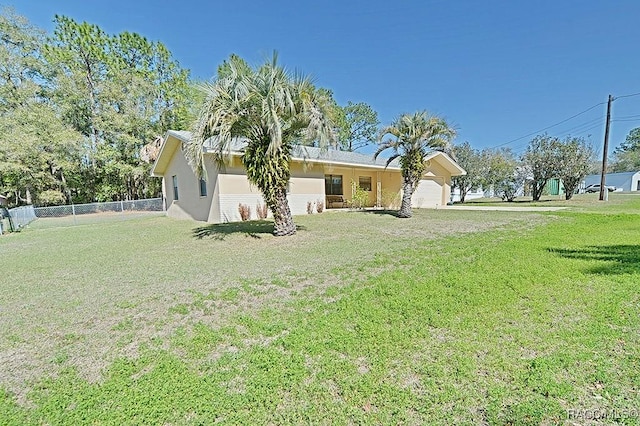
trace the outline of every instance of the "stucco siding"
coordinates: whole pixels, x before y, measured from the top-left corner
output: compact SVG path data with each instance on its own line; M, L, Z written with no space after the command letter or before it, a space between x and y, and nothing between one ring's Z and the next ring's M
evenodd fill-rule
M432 176L422 178L412 195L412 207L419 208L437 208L443 205L444 193L444 185L442 177Z
M450 201L451 195L451 172L434 160L430 160L427 164L427 168L424 174L425 177L430 177L436 179L441 186L442 189L440 202L439 205L446 205Z
M184 156L182 150L179 145L175 150L169 164L166 169L163 179L163 193L165 197L168 216L181 219L191 219L201 221L207 221L219 215L214 211L217 207L215 205L212 213L212 205L213 195L217 181L217 170L214 164L208 161L206 165L207 173L207 180L206 184L207 196L200 196L200 183ZM178 185L178 200L174 198L173 176L176 176Z
M257 206L262 206L265 202L260 194L219 194L220 216L219 222L229 222L240 221L239 205L242 204L249 206L251 214L250 219L258 219L257 210ZM315 210L318 201L324 202L324 194L315 193L299 194L288 193L287 197L290 209L293 215L307 214L307 203L310 202ZM267 217L271 217L270 211Z
M229 222L242 220L239 213L239 205L244 204L250 207L252 219L257 219L257 205L263 206L264 201L260 192L256 187L250 184L241 167L228 166L218 176L219 191L217 195L220 211L219 222ZM293 164L292 169L292 174L289 185L287 198L292 215L307 214L307 203L311 202L315 206L319 200L324 202L324 174L319 166L308 167L305 173L303 166Z
M259 190L249 183L238 152L234 151L226 166L221 168L213 162L211 155L205 155L205 166L207 173L206 196L201 196L200 182L186 160L182 150L183 143L187 143L189 139L185 132L170 131L167 135L152 171L153 176L163 176L162 187L168 216L217 223L241 220L238 207L241 203L250 207L252 219L257 219L257 207L265 204ZM294 215L307 214L307 207L310 203L315 211L319 202L326 203L325 176L332 175L342 177L342 195L347 202L353 199L353 190L358 185L367 188L367 206L381 206L387 208L398 208L401 200L402 176L396 165L387 168L365 155L337 151L329 154L318 154L320 158L329 158L326 162L311 158L294 160L291 165L291 177L287 190L287 196L291 211ZM449 202L451 187L451 173L465 173L444 154L435 154L428 162L424 177L430 184L429 203L417 203L421 207L435 207ZM177 178L179 199L174 199L173 176ZM435 181L440 187L439 195L436 191Z
M380 172L380 176L382 189L381 188L382 207L393 209L399 208L401 201L402 176L399 171L386 171Z

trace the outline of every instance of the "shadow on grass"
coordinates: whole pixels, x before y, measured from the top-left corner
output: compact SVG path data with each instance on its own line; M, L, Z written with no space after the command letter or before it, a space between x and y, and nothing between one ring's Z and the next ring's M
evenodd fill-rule
M212 224L194 228L192 232L193 237L200 239L207 238L211 238L217 240L224 240L228 235L235 234L244 234L248 237L259 239L264 235L272 235L274 230L274 225L272 221L262 220L254 220L256 221L235 222L216 224ZM298 231L305 230L305 227L298 225L297 228Z
M365 209L361 209L359 210L355 210L352 212L380 215L387 215L395 217L399 217L398 215L398 211L396 210L389 210Z
M542 199L538 201L532 201L531 199L521 200L505 201L498 199L491 199L487 201L468 200L463 203L455 202L454 205L476 205L497 204L506 205L504 206L523 204L533 204L555 202L566 201L563 196L562 198L552 199Z
M591 267L588 271L595 274L613 274L640 273L640 245L604 245L602 246L590 246L579 249L557 249L553 248L547 249L551 252L566 258L574 259L600 261L604 261L609 262L605 265Z

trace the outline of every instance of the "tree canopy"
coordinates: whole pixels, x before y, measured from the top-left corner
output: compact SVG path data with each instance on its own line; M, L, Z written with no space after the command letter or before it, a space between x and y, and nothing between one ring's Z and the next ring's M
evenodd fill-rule
M11 10L3 9L0 15L0 151L0 193L6 192L12 205L33 202L40 204L120 200L156 196L160 189L159 181L149 176L150 165L140 158L140 149L171 128L185 128L192 118L188 107L189 72L181 67L162 43L150 41L138 34L127 32L109 35L96 25L77 22L68 17L56 16L54 33L48 35Z
M624 142L614 151L614 160L612 164L612 168L614 172L619 172L636 171L640 170L640 127L631 130L626 137Z
M595 156L593 148L584 139L576 137L568 137L558 145L558 168L559 172L557 177L561 179L563 183L565 192L565 200L571 199L576 190L585 177L589 172Z
M469 142L465 142L461 144L453 146L452 153L455 160L467 173L461 176L456 176L452 178L452 187L460 189L460 202L464 203L468 191L483 186L485 174L487 167L487 162L484 153L479 150L472 148Z
M363 102L355 103L349 101L346 106L342 107L338 106L337 115L338 140L342 149L349 151L354 151L376 142L380 124L377 112L369 105Z
M443 150L448 149L452 140L455 136L455 130L442 118L431 115L425 111L420 111L412 114L403 114L396 119L388 126L382 129L380 133L378 149L374 155L375 158L385 150L391 150L392 154L387 161L387 165L399 157L403 177L402 188L403 194L398 216L402 218L408 218L412 216L411 205L411 200L413 192L417 186L426 168L425 157L432 150Z
M286 191L290 176L291 152L295 145L314 141L321 146L326 146L335 140L331 99L325 91L315 88L310 79L298 73L292 74L278 64L276 52L273 57L260 66L252 67L241 58L233 55L219 67L216 79L211 83L204 84L205 99L193 132L193 137L187 148L187 155L197 175L206 176L204 164L203 147L206 141L213 146L218 163L227 160L233 140L241 140L246 142L242 159L249 181L259 189L274 218L274 234L278 236L290 235L296 232L286 196Z
M542 195L545 187L549 179L558 177L560 173L558 151L561 139L545 134L537 136L529 143L525 152L522 157L522 161L527 168L531 178L531 189L533 201L538 201Z

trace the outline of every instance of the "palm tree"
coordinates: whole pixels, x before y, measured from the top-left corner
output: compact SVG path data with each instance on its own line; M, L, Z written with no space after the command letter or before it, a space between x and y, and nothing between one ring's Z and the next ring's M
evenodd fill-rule
M448 148L451 141L455 135L455 131L448 125L444 119L434 116L430 116L425 110L411 114L404 114L399 117L389 126L381 130L379 140L379 146L374 158L387 149L393 149L393 155L387 160L387 166L394 160L399 157L403 181L402 187L403 193L401 205L398 216L402 218L408 218L412 216L411 205L411 200L413 192L417 186L425 170L425 156L432 150L444 150Z
M198 177L204 175L203 144L209 139L213 145L216 161L222 165L230 153L232 141L241 140L247 142L241 159L246 170L248 181L259 189L274 218L274 234L278 236L293 235L296 231L286 196L286 191L290 176L291 153L294 146L315 141L322 147L335 140L331 116L332 110L329 98L321 91L317 90L308 78L298 74L292 74L277 64L277 55L275 52L271 60L254 69L238 56L233 55L219 67L216 79L211 83L202 85L206 98L194 128L192 140L187 149L187 156Z

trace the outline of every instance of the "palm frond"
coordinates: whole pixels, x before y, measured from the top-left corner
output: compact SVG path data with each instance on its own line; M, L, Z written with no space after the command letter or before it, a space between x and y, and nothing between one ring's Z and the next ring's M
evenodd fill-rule
M385 167L388 167L393 161L401 156L401 154L397 153L388 158L386 163Z

